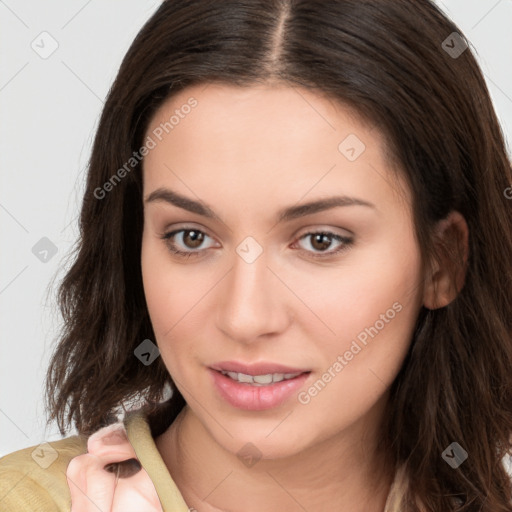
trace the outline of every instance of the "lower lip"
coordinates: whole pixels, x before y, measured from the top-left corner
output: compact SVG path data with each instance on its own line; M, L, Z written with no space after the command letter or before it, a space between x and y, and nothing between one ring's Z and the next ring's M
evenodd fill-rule
M214 384L220 395L229 403L233 406L240 409L257 411L264 410L279 406L284 402L300 388L308 377L310 373L303 373L292 379L285 380L267 385L260 386L256 386L236 381L218 371L212 369L208 369L213 378Z

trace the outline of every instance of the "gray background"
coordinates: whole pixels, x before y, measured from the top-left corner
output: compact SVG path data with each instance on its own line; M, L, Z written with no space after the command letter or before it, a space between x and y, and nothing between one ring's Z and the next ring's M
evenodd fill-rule
M50 283L57 274L56 284L67 267L63 258L69 251L77 234L77 217L91 143L105 97L123 56L143 23L156 9L160 2L153 0L76 0L44 1L0 0L0 151L0 224L1 240L0 263L0 456L21 448L60 438L56 426L45 429L45 414L42 399L43 381L53 340L60 320ZM438 2L463 31L476 51L510 147L512 134L512 0L445 0ZM59 47L45 59L39 55L50 51L56 43ZM39 241L45 237L51 240L51 247Z

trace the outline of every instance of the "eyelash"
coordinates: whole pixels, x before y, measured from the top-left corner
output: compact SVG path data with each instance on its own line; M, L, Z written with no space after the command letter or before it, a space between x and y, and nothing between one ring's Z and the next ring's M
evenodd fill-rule
M308 253L308 255L314 258L328 258L346 251L353 244L353 239L349 237L345 237L329 231L315 231L303 234L298 240L301 240L309 236L320 235L325 235L334 240L341 242L339 248L333 251L316 253L306 250L301 250ZM170 251L175 255L181 258L188 259L191 257L199 257L204 250L188 251L184 251L177 249L175 244L171 240L177 233L194 231L208 236L207 234L200 230L193 228L183 228L162 235L161 237L166 243Z

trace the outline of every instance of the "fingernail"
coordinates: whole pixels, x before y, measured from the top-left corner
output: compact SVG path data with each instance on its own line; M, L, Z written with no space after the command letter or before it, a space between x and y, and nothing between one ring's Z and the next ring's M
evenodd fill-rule
M128 478L140 471L142 467L139 461L135 457L127 460L116 463L110 463L104 466L104 469L109 472L116 474L118 478Z
M120 444L126 440L126 438L123 431L117 430L115 430L111 432L100 437L99 438L103 444L110 445Z

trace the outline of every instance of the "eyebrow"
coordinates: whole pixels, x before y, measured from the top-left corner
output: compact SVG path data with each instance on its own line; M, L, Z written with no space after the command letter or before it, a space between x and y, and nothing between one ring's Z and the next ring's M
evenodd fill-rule
M298 205L287 207L279 211L277 215L278 222L284 222L337 207L350 206L365 206L371 208L376 209L375 205L369 202L357 198L345 196L333 196L331 197L312 201ZM166 188L158 188L149 194L145 200L145 203L157 202L162 201L173 205L193 213L209 218L218 218L213 209L201 202L192 199Z

